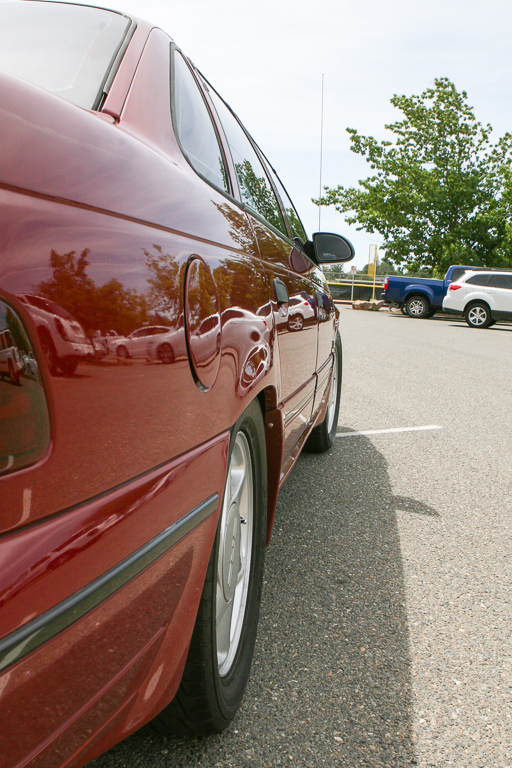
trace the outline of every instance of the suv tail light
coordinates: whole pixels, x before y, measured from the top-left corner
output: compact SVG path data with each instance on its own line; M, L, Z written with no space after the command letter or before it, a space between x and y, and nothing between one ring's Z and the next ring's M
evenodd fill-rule
M456 284L451 283L448 289L450 291L454 291L459 289L463 286Z
M387 290L389 283L388 277L385 278L384 286L384 290Z

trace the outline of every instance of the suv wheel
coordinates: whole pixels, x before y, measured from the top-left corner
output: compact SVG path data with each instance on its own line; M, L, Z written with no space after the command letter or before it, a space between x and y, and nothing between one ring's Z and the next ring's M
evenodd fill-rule
M475 302L465 309L465 320L468 325L473 328L486 328L490 326L492 322L491 312L489 306L483 302Z

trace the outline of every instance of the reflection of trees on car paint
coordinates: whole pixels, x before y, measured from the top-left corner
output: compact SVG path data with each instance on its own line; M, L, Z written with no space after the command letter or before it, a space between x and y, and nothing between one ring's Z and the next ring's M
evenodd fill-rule
M167 318L172 322L176 321L182 310L182 305L179 288L179 264L175 257L163 251L162 246L153 243L154 254L145 249L143 251L146 258L146 264L152 275L147 279L150 289L147 299L151 311Z
M113 327L119 333L125 334L149 321L149 314L146 297L135 290L124 287L118 279L112 279L99 287L86 272L90 264L90 248L84 248L78 257L75 250L60 254L52 248L49 265L52 271L52 277L39 283L34 289L35 293L52 301L70 312L89 334L98 329L104 333Z
M245 159L242 163L236 163L236 170L240 181L245 202L257 211L271 224L277 229L282 232L284 231L284 225L282 216L275 196L271 188L267 179L257 176L249 160Z

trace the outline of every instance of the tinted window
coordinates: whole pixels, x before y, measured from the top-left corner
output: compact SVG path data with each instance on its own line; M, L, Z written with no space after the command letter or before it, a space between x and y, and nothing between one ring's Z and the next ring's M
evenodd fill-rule
M20 469L35 462L43 456L49 444L49 417L37 362L27 335L18 314L7 304L0 300L0 337L2 341L0 349L0 475Z
M179 52L175 52L173 57L174 65L173 90L174 118L176 132L182 148L187 158L195 170L220 189L228 191L228 182L221 150L215 130L202 95L183 57Z
M488 286L495 287L512 290L512 275L502 274L494 274L489 276Z
M489 275L485 274L478 274L480 275L475 275L467 279L466 282L467 284L471 284L483 286L488 285Z
M130 26L130 19L120 14L105 10L77 5L27 1L0 3L0 68L60 96L77 105L89 109L95 106L114 59Z
M279 205L264 168L260 161L256 152L247 136L238 121L225 104L212 89L208 89L213 101L226 135L237 174L242 200L245 203L258 213L283 234L287 234Z
M463 268L458 268L460 269L454 269L450 278L452 282L456 282L459 277L467 271L467 270ZM446 280L446 275L445 278Z
M306 233L294 206L279 178L273 169L270 167L269 172L276 187L285 211L292 234L292 237L296 237L300 239L303 244L308 240Z

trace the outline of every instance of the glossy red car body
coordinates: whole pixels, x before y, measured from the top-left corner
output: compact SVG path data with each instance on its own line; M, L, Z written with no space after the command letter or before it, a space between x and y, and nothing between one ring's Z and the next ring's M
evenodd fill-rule
M223 497L231 429L251 401L258 399L266 426L269 536L279 489L313 426L325 417L338 319L320 270L295 248L291 235L285 237L239 202L234 166L223 133L218 129L234 194L224 194L198 175L184 156L172 127L170 74L171 39L162 31L138 20L100 111L89 111L9 74L0 73L0 232L0 301L23 328L39 368L39 376L23 375L19 386L0 380L0 562L0 768L82 765L154 717L174 696L183 671ZM20 295L50 296L91 335L113 329L124 336L136 329L144 312L148 326L162 324L162 296L173 306L175 349L166 361L81 358L78 367L52 366L51 342L39 332ZM286 303L278 306L273 285L276 278L285 284L290 296L308 296L317 310L300 332L289 332Z

